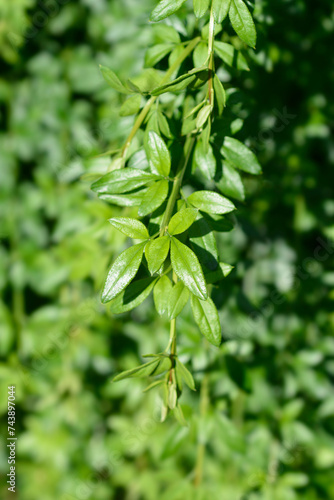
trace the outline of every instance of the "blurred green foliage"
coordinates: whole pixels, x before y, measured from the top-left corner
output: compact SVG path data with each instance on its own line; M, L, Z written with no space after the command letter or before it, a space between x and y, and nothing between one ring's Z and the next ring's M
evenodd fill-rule
M235 230L219 235L220 258L237 267L215 292L214 299L220 313L225 340L222 348L205 350L187 307L178 321L180 358L191 366L199 392L184 394L183 407L190 427L184 428L172 420L159 424L160 403L152 394L142 394L146 383L133 380L110 384L113 374L137 365L144 353L159 351L168 341L168 325L156 316L149 300L134 312L115 317L100 302L99 294L108 264L126 245L126 238L103 221L121 212L100 202L90 191L90 174L105 172L109 159L93 157L105 150L119 146L131 127L132 118L117 116L123 99L105 86L97 68L102 63L126 78L139 72L154 32L147 21L153 1L0 1L0 49L2 71L0 81L0 317L1 445L0 464L2 498L11 498L5 483L7 471L6 386L16 384L18 431L17 498L24 500L116 499L133 500L205 498L236 500L313 500L334 498L333 474L334 460L334 312L333 222L334 146L332 137L334 106L331 95L334 78L329 47L334 28L334 11L330 0L309 4L306 0L275 2L256 0L254 12L259 34L257 52L243 51L252 71L245 75L233 70L222 75L226 86L238 86L243 102L232 108L239 139L252 146L264 167L263 179L247 181L248 202L238 205ZM196 488L201 471L204 479ZM233 37L232 29L222 37ZM200 468L202 450L206 455Z

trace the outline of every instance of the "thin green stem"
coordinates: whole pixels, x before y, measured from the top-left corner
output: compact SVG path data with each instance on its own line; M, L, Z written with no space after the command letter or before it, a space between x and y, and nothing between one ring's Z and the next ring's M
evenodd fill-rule
M174 207L178 197L182 183L183 178L188 164L195 141L195 137L189 135L186 140L184 148L184 161L183 158L180 164L181 166L178 171L174 180L172 191L167 204L166 210L164 214L160 228L160 236L163 236L165 234L168 224L173 213Z
M152 96L148 101L138 116L130 133L123 147L121 157L124 159L134 137L141 126L147 115L151 107L157 99L157 96ZM176 60L171 66L166 73L160 84L161 85L167 84L173 74L182 63L191 53L199 42L201 38L200 37L196 37L185 47L183 51Z
M214 53L213 51L214 45L215 23L213 13L213 8L211 5L210 15L209 28L208 51L208 67L209 71L208 76L208 98L209 104L213 104L214 91L213 88L214 64Z

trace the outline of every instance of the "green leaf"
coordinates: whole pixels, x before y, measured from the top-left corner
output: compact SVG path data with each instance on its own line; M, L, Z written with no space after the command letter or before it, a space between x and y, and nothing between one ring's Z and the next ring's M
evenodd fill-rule
M159 364L160 363L159 359L155 359L135 368L122 372L116 376L114 377L113 382L119 381L128 378L134 378L147 377L151 375L155 370Z
M166 235L150 241L146 246L145 251L145 255L147 260L149 272L153 274L158 271L164 262L167 257L169 251L170 245L170 237Z
M162 43L166 43L179 44L181 41L179 33L178 33L174 27L161 23L161 24L152 26L152 31L154 35L155 42L159 44Z
M104 79L109 86L121 93L126 94L130 94L131 90L127 89L112 70L104 66L100 65L100 70Z
M199 168L202 173L206 179L213 179L215 175L216 171L216 160L212 150L212 148L210 144L206 150L203 143L200 139L196 145L193 158L194 166Z
M229 220L227 219L223 216L214 214L210 214L204 213L204 217L207 221L212 229L217 232L227 232L231 231L234 227L233 223Z
M138 192L130 194L119 195L103 194L98 194L99 198L112 204L118 206L123 207L138 206L140 205L145 194L147 190L145 189Z
M124 117L126 116L130 116L138 113L139 110L141 105L141 99L142 99L141 95L137 94L137 95L132 96L125 101L121 107L119 115Z
M169 320L173 319L179 315L185 306L189 298L189 292L188 290L181 281L178 281L173 287L168 297L168 316Z
M193 4L195 16L198 18L199 18L203 17L208 10L209 9L210 1L211 0L193 0Z
M130 311L141 304L149 295L153 288L157 278L146 278L144 279L136 280L129 284L117 297L112 300L110 309L113 314L119 314Z
M150 21L153 22L157 22L162 20L170 16L176 12L178 10L179 10L182 5L186 0L161 0L152 12L150 17Z
M183 379L186 384L191 390L196 391L195 384L192 374L190 372L181 361L177 358L176 361L176 370L178 371L178 375Z
M145 94L149 93L159 85L161 81L164 76L164 72L158 70L153 68L145 69L138 75L129 80L128 81L129 86L132 86L134 92L139 92Z
M200 67L204 66L204 65L208 59L208 46L206 42L202 41L196 46L196 47L193 53L193 59L195 68L196 67Z
M221 343L221 328L219 319L218 312L211 298L204 301L199 299L192 294L191 300L191 304L195 320L202 334L206 337L209 342L215 346L219 347Z
M160 86L155 88L151 91L151 95L156 96L160 95L167 92L176 92L184 90L191 83L195 80L196 80L196 75L187 73L183 75L182 75L169 83Z
M152 131L150 131L148 135L148 139L147 146L148 154L153 171L166 177L169 175L171 166L171 160L169 151L164 141L159 135Z
M202 299L207 299L207 289L202 269L196 256L192 250L172 236L171 247L171 261L173 269L178 277L192 293Z
M149 239L149 234L147 229L143 223L135 219L127 217L118 217L109 219L110 224L124 234L134 239Z
M218 110L220 116L223 112L225 105L226 101L226 97L225 90L221 82L217 76L216 74L214 77L214 89Z
M148 67L153 67L170 52L174 48L174 44L157 44L147 50L145 57L145 66Z
M245 201L245 192L243 184L239 172L227 161L223 163L223 169L222 178L215 184L221 192L226 195L241 201Z
M196 221L189 230L189 233L191 245L201 264L202 264L207 268L211 270L215 270L218 266L218 251L215 237L212 229L206 220L199 214Z
M126 168L122 169L118 169L108 173L92 184L91 189L99 194L120 194L128 192L141 187L155 180L159 179L159 176L139 169L131 168Z
M203 127L203 126L207 121L212 111L212 106L211 104L207 104L202 108L201 109L198 114L196 120L196 128L199 129Z
M251 150L238 140L231 137L225 137L223 147L221 148L221 152L225 158L235 165L238 169L254 175L258 175L262 173L261 167L255 155Z
M147 190L139 207L138 212L139 216L145 216L157 209L164 201L168 194L168 180L162 180L155 183L150 187Z
M236 209L234 205L230 200L215 192L203 190L204 191L197 191L190 195L187 201L192 205L196 207L205 212L216 214L223 214L228 213Z
M226 17L228 13L230 6L231 0L213 0L212 4L213 14L214 18L217 23L222 23L222 22Z
M131 247L122 252L117 258L111 267L107 276L102 294L102 302L104 303L108 302L117 296L129 284L136 274L141 263L144 249L146 242L141 243Z
M198 210L191 208L187 208L180 211L175 214L171 219L168 226L168 230L169 234L174 235L179 234L187 230L193 223L196 219L198 212Z
M172 137L169 126L168 121L166 117L162 112L158 111L157 114L158 120L158 124L161 132L165 137L170 138Z
M230 44L218 41L215 41L214 48L216 55L222 59L228 66L236 68L240 70L244 70L249 71L249 68L246 60L243 55Z
M169 296L172 289L172 284L169 278L165 275L159 279L154 288L153 294L155 307L159 315L163 315L167 311L168 305Z
M208 284L215 283L218 281L220 281L226 277L230 274L234 267L228 264L221 262L220 261L218 269L215 270L207 273L205 273L205 277L206 281Z
M230 20L233 27L238 36L242 40L251 47L255 48L256 42L256 31L254 23L251 15L245 3L241 0L231 0L231 3L229 13Z

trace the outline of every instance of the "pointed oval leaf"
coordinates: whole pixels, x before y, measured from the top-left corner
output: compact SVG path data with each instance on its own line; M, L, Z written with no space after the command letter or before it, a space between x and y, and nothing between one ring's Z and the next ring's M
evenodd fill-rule
M243 55L230 44L218 41L215 41L214 48L216 55L222 59L228 66L238 68L236 69L250 71L246 60Z
M208 10L209 9L210 1L211 0L193 0L193 4L195 16L198 18L199 18L203 17Z
M145 278L140 280L134 281L127 286L119 295L112 300L110 309L113 314L119 314L130 311L141 304L149 295L153 288L157 278Z
M169 296L172 289L172 284L169 278L164 274L157 282L154 288L153 294L155 307L159 315L163 315L167 311L168 303Z
M168 300L168 316L169 320L176 318L182 311L186 304L189 298L189 292L188 290L181 281L178 281L173 287L169 295Z
M205 280L202 269L196 256L192 250L172 236L171 247L171 261L173 269L178 277L193 294L202 299L207 299L207 289Z
M174 44L158 44L148 49L145 55L145 66L148 67L153 67L170 52L174 48Z
M214 77L214 88L216 101L219 115L221 115L223 112L225 105L226 101L226 97L225 90L221 82L217 76L216 74Z
M207 104L202 108L201 109L198 114L196 120L196 128L199 129L203 127L203 126L207 121L212 111L212 106L211 104Z
M202 140L199 140L196 145L193 160L195 169L197 166L199 169L206 178L213 179L215 175L216 171L216 161L211 145L208 146L208 148L205 147Z
M231 137L225 137L221 152L227 160L228 160L232 163L239 169L254 175L258 175L262 173L261 167L254 153L246 146L242 143L236 139Z
M121 107L120 112L120 116L130 116L138 113L139 110L141 105L141 100L142 98L140 94L135 94L137 95L132 96L125 101Z
M100 65L100 70L104 79L109 86L121 93L126 94L130 94L131 90L127 89L112 70L104 66Z
M99 198L114 205L122 207L138 206L140 205L145 194L147 190L144 189L138 192L130 194L119 195L103 194L98 194Z
M208 300L203 301L192 295L191 300L191 304L195 320L202 334L206 337L209 342L215 346L219 347L221 343L221 329L220 322L217 310L211 298L206 299Z
M226 195L241 201L245 201L245 193L244 186L241 179L240 175L236 169L228 162L224 162L223 167L223 173L222 178L215 184L221 192Z
M147 190L139 207L138 212L139 216L143 216L147 215L155 210L163 203L166 198L168 194L168 180L162 180L155 183L150 187Z
M153 274L158 271L164 262L167 257L169 251L170 245L170 238L166 235L150 241L146 246L145 251L145 255L147 260L149 272Z
M252 16L243 0L231 0L231 3L229 13L230 20L233 27L239 38L251 47L255 49L256 41L256 31Z
M127 217L116 217L109 219L111 225L123 233L131 238L136 239L149 239L149 234L146 228L143 223L135 219Z
M200 67L204 66L204 65L208 60L208 46L206 42L202 41L196 46L196 47L193 53L193 56L194 66L199 68Z
M176 361L176 368L179 372L179 374L186 384L191 390L196 391L195 384L192 374L190 372L182 362L178 359Z
M192 205L196 207L205 212L215 214L223 214L228 213L236 209L234 205L230 200L215 192L203 190L204 191L197 191L188 197L188 202Z
M212 4L213 14L214 18L217 23L222 23L222 22L226 17L229 11L230 7L231 0L213 0Z
M104 303L108 302L117 296L129 284L136 274L141 263L144 249L146 243L144 242L131 247L122 252L117 258L111 267L107 276L102 294L102 302Z
M135 368L122 372L113 378L113 382L119 381L128 378L147 377L151 375L155 370L159 364L159 359L156 359Z
M179 234L187 230L193 223L196 219L198 212L198 210L191 208L186 208L176 213L171 219L168 226L168 230L169 234L174 235Z
M150 21L153 22L157 22L170 16L176 12L182 5L186 0L161 0L152 12L150 17Z
M194 224L190 227L189 233L191 245L201 264L202 264L207 268L211 270L215 270L218 266L218 259L219 261L216 239L212 229L206 220L201 216L201 215L200 214Z
M166 145L162 138L158 134L151 130L148 135L147 147L148 153L149 158L153 168L156 172L166 177L170 174L171 162L170 154Z
M126 168L122 169L118 169L108 173L92 184L91 189L99 194L120 194L128 192L143 186L155 180L159 179L159 176L139 169L131 168Z

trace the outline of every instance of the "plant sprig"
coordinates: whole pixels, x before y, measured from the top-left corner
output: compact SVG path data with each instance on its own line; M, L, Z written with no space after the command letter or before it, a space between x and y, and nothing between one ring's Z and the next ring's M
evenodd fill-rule
M184 382L190 389L195 390L195 384L191 374L178 358L176 319L190 298L194 319L207 341L217 347L221 345L222 337L218 311L210 296L213 284L217 286L232 270L232 266L220 261L214 232L231 230L230 221L224 217L236 209L233 200L243 201L245 192L240 172L256 175L261 174L261 168L254 154L242 143L233 137L219 133L228 96L215 68L216 60L242 71L249 69L245 57L230 44L215 39L216 28L229 16L232 25L240 39L251 47L255 47L256 33L251 14L243 0L194 0L194 13L202 27L201 36L181 41L181 35L169 24L154 25L154 30L164 42L149 48L145 58L147 68L136 78L123 83L109 68L101 67L103 78L115 90L130 97L122 104L121 115L136 115L133 127L123 147L116 151L109 172L94 183L92 188L100 198L114 205L133 208L136 217L112 217L110 224L136 242L118 256L110 268L102 294L102 302L111 304L111 311L116 314L129 311L141 304L152 292L157 313L170 319L170 338L165 351L155 355L146 363L116 376L114 380L135 377L158 377L148 388L161 387L163 391L162 421L172 409L180 422L184 421L179 401ZM153 11L150 20L156 23L170 16L183 6L185 0L161 0ZM175 95L175 108L166 116L165 95ZM134 159L137 154L145 157L137 168ZM168 55L168 69L161 71L161 66ZM195 66L189 69L191 55ZM203 189L195 190L199 183Z

